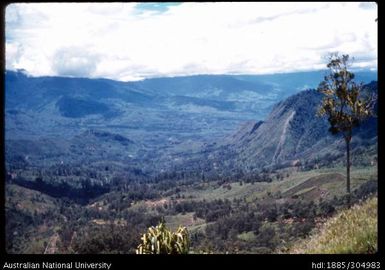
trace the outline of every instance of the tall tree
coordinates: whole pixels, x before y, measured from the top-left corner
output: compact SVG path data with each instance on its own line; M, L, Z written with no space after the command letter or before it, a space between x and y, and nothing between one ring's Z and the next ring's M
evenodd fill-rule
M327 116L330 126L329 131L333 134L343 133L342 134L346 144L346 167L347 171L346 188L348 196L348 202L350 206L351 191L350 186L350 145L353 129L361 124L365 119L373 114L373 107L376 98L375 95L364 91L363 83L356 83L354 80L354 74L348 70L351 62L348 55L331 54L327 66L329 70L323 81L319 84L318 91L325 94L318 112L319 116Z

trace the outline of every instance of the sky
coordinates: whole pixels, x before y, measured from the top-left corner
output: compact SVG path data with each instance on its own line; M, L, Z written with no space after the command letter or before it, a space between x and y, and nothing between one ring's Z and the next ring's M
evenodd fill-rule
M126 81L165 76L178 76L200 74L266 74L301 71L317 70L325 68L329 53L348 54L354 58L354 68L377 70L377 5L373 2L328 3L316 2L297 2L266 3L234 2L194 3L22 3L7 5L5 14L6 70L23 70L31 76L60 76L102 78Z

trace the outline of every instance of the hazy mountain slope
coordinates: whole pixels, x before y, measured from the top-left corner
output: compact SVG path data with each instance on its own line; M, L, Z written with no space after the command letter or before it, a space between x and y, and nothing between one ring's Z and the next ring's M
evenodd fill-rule
M320 100L320 95L314 91L309 90L291 97L284 101L276 105L263 124L240 141L236 141L235 145L238 149L241 155L246 155L252 158L263 160L266 164L275 163L289 159L294 159L312 146L314 147L314 143L325 137L328 137L327 124L325 120L314 117L316 108Z
M226 162L242 168L246 166L261 167L307 157L322 152L326 143L336 141L327 134L325 121L313 117L320 97L309 90L281 101L287 93L297 92L305 85L317 86L319 73L301 73L270 75L204 75L150 79L134 82L121 82L103 79L70 78L58 77L29 77L21 72L5 71L5 131L7 155L6 160L16 160L29 154L23 150L32 147L40 150L29 153L36 160L46 160L61 153L71 153L66 155L71 162L84 162L85 156L79 156L80 152L88 153L91 161L101 157L122 160L140 159L135 162L145 162L143 166L147 166L150 158L156 165L148 167L152 170L160 170L177 162L186 168L192 166L191 161L195 158L202 160L214 158L218 160L218 164ZM90 130L112 134L129 139L132 143L120 148L118 142L109 137L97 138L99 151L89 151L89 144L97 139L86 136ZM231 136L239 125L248 122L238 133ZM365 78L376 77L376 73L369 73ZM375 136L376 130L364 128L373 131L368 138ZM81 147L76 151L72 151L75 144ZM212 145L203 149L203 156L201 148L206 144ZM46 140L54 142L43 145Z
M323 80L324 76L327 74L328 70L322 70L318 71L298 72L288 73L284 73L261 75L241 75L236 78L241 79L246 81L253 82L257 80L262 83L267 82L273 86L273 90L278 90L280 94L283 98L288 97L302 90L313 88L317 87L319 82ZM371 81L377 81L377 76L376 72L370 71L355 71L355 80L361 82L369 83Z
M293 162L298 159L314 159L319 158L327 154L338 155L338 152L343 153L344 147L341 136L333 136L328 132L329 125L326 119L317 117L316 114L322 98L321 94L314 90L307 90L294 95L283 101L275 105L272 111L263 123L259 122L249 122L243 126L234 134L226 139L226 143L229 143L231 148L238 153L237 159L239 163L249 164L253 163L260 167L272 164L280 164L289 162ZM352 145L353 148L361 145L364 140L368 145L375 143L377 135L377 118L370 118L360 127L355 130ZM372 91L377 91L377 83L373 82L365 86Z
M157 144L166 141L171 135L183 140L186 135L199 140L206 139L212 136L222 136L223 132L229 132L244 120L263 117L269 108L279 97L269 93L271 86L254 82L247 82L228 76L198 76L152 79L136 82L123 82L101 79L72 78L56 77L29 77L21 72L7 71L5 75L5 94L6 136L14 138L31 138L31 136L62 136L66 137L76 135L79 131L94 128L105 129L110 132L121 133L139 140L150 137L152 132L156 132L162 137L158 140L149 140L150 145L153 141Z
M252 91L263 95L272 90L272 85L268 83L262 83L258 80L251 82L244 80L239 80L237 76L229 75L196 75L194 76L187 76L175 77L159 78L147 79L135 83L146 89L156 89L158 94L167 94L191 96L197 97L220 96L230 95L235 90Z

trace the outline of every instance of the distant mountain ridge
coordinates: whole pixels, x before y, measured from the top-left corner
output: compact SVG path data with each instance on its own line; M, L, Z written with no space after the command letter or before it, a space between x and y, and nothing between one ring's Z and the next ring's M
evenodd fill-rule
M84 151L88 153L92 160L99 158L96 154L100 152L111 158L119 156L119 161L135 159L136 165L151 158L157 164L156 168L146 162L142 165L153 170L160 170L165 166L173 166L174 162L181 163L197 154L197 158L202 159L201 148L209 160L216 155L218 147L227 153L231 153L231 158L221 155L217 156L218 164L232 160L241 167L261 167L311 156L322 150L327 140L334 141L327 133L326 121L314 118L314 110L321 97L314 91L300 91L306 86L316 87L322 79L323 72L317 72L268 75L201 75L150 79L134 82L122 82L104 79L69 78L59 77L29 77L21 72L5 71L5 131L7 155L17 155L9 160L19 159L19 150L26 149L35 145L41 156L51 156L54 151L70 153L72 163L76 161L76 154L69 149L76 148L76 144L89 149ZM374 72L356 73L357 78L376 79L378 75ZM100 151L90 151L88 140L99 144ZM43 145L46 139L63 143ZM123 142L126 153L119 151L119 145ZM233 133L242 123L246 123L237 133ZM97 132L91 138L88 134L90 130ZM105 137L96 134L112 134ZM109 147L114 149L109 155ZM207 150L204 145L211 145Z
M239 163L249 164L254 163L260 167L267 166L271 164L281 164L298 160L307 160L319 158L332 154L343 154L343 151L339 153L336 150L341 148L342 139L339 135L334 136L328 131L329 125L326 118L315 116L320 105L323 95L315 90L306 90L292 96L276 104L265 121L249 122L244 125L234 134L226 138L226 142L237 154L237 158ZM368 144L376 143L377 137L377 119L374 117L370 117L358 128L354 130L352 143L353 147L358 147L363 140ZM364 86L369 91L377 93L377 82L374 81Z

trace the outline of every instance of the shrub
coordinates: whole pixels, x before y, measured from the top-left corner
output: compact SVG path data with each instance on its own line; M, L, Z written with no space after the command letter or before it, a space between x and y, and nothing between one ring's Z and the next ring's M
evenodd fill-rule
M137 254L187 254L189 251L189 238L187 228L183 227L179 227L176 232L172 232L168 229L163 220L155 227L150 227L147 233L143 234L142 239L141 237L142 243L138 247L136 251Z

